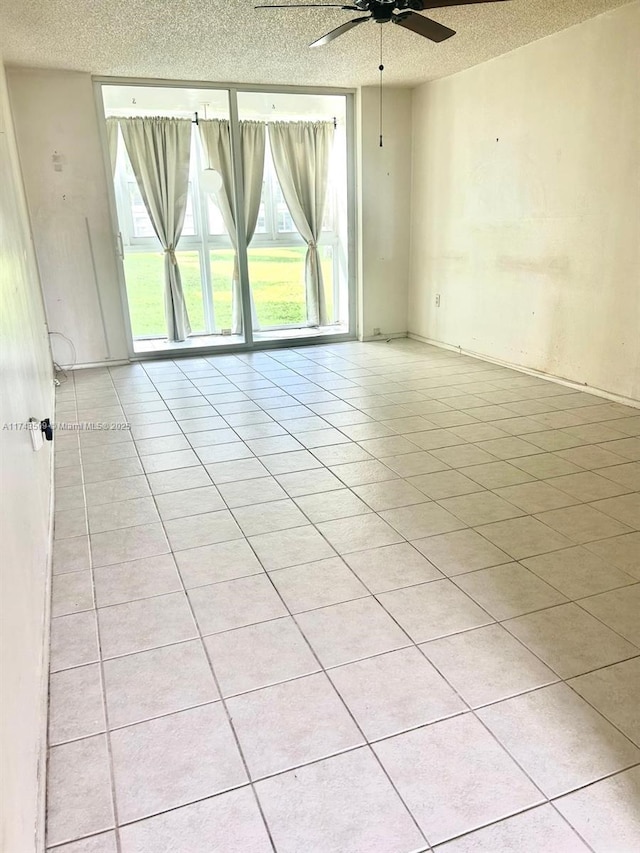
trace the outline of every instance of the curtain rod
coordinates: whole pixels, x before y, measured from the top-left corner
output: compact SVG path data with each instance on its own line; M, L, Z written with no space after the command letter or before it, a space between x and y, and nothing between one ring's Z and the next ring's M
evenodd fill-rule
M198 113L196 110L194 114L194 119L192 119L192 123L198 126L199 124L199 118ZM334 129L337 129L337 119L334 115L333 119L333 123Z
M193 120L191 118L191 123L199 126L200 121L198 112L195 111ZM130 118L130 116L125 116L110 115L105 118ZM337 118L333 117L332 121L335 130L337 127ZM142 116L142 118L154 118L154 116ZM266 121L263 123L268 124L271 122ZM159 119L165 116L157 116ZM299 120L304 122L304 119ZM167 118L171 118L168 115Z

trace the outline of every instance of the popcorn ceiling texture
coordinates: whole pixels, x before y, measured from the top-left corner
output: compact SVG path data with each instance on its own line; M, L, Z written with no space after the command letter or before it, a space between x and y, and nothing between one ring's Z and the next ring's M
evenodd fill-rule
M5 63L83 71L95 74L222 82L299 85L352 86L369 85L378 82L379 30L374 22L353 30L326 47L310 50L308 43L356 14L335 9L255 10L251 0L93 0L0 0L0 49ZM433 10L430 17L458 31L458 35L439 45L390 24L384 27L386 83L410 86L462 70L624 4L626 0L513 0L509 2Z

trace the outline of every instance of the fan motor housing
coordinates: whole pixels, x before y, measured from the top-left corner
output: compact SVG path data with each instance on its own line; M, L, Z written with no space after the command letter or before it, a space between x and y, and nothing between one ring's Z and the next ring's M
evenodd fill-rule
M389 3L380 3L376 2L370 4L370 10L374 21L378 23L385 23L391 20L394 11L396 7L396 2L393 0Z

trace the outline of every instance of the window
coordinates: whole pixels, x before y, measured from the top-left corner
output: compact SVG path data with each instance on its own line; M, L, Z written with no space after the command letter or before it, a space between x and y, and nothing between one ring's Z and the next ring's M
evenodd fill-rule
M304 242L298 233L285 200L275 171L268 144L265 153L265 168L261 203L254 238L251 245L257 242L265 247L270 242L275 244L283 242L287 245L302 245ZM323 221L322 230L328 236L337 232L337 227L332 187L329 187Z
M267 218L266 205L263 199L260 205L255 232L257 234L262 234L267 233ZM263 182L263 187L262 194L264 199L265 193L265 185Z
M228 333L237 316L236 298L231 289L235 252L216 196L200 189L200 174L206 163L197 126L193 125L187 207L177 253L193 335ZM261 199L254 234L247 251L250 284L260 334L272 329L305 329L308 320L304 280L306 243L297 230L276 175L267 138ZM166 329L164 318L164 270L165 260L121 138L114 181L133 337L139 339L163 337ZM346 147L344 133L336 147L337 159L330 167L330 181L319 244L330 324L345 321L347 277L346 200ZM337 114L345 118L345 96L287 96L289 106L282 120L297 121ZM271 93L266 106L257 101L265 96L238 92L239 110L244 96L253 102L253 112L247 119L269 122L278 113ZM121 91L119 104L110 108L109 114L118 115L118 107L127 115L133 112L127 87L102 87ZM156 108L160 90L148 89L156 93L149 97L146 115L164 114ZM215 115L225 117L220 93L213 111ZM190 113L187 107L173 113L185 117ZM145 91L137 87L137 108ZM172 96L174 105L180 101L177 88ZM191 92L191 103L203 95ZM323 98L332 104L321 104Z
M271 190L275 198L276 214L276 229L278 233L290 233L296 230L291 217L275 173L271 175Z
M207 193L206 196L207 211L208 229L208 233L213 236L222 235L227 234L226 230L221 212L217 203L212 195Z
M183 237L196 235L197 231L196 221L195 219L193 203L193 197L192 182L190 182L189 186L185 216L182 232Z
M127 184L130 212L133 228L133 236L138 238L151 237L155 237L155 232L144 203L137 184L134 177L134 181L128 180Z

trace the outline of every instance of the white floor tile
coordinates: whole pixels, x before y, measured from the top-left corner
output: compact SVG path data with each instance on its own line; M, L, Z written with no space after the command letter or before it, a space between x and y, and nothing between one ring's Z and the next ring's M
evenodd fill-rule
M299 629L290 617L284 617L205 637L205 643L223 695L228 696L264 687L318 671L320 667Z
M284 616L287 612L277 593L266 575L261 574L223 582L212 585L199 587L189 590L189 596L200 630L204 634L212 634Z
M640 751L588 704L565 684L555 684L481 709L477 712L480 718L541 789L547 797L556 797L640 762Z
M189 641L105 661L104 666L105 692L110 726L119 727L214 701L220 697L200 641Z
M247 781L243 765L221 702L217 702L148 721L112 732L111 739L117 807L120 821L128 822L183 805L241 785Z
M634 850L640 830L632 810L640 741L636 699L640 642L640 420L637 410L510 369L405 339L384 345L355 342L231 355L194 356L73 372L56 394L64 419L128 419L132 429L59 434L54 462L57 497L53 558L50 711L49 853L210 853L211 845L254 853L374 853L565 850L610 853L611 838ZM237 740L257 781L252 791ZM110 800L116 790L117 838ZM372 741L390 778L364 740ZM107 758L106 727L114 760Z
M382 851L386 853L415 853L426 848L423 837L370 751L364 747L257 783L256 790L278 853L299 853L303 851L322 851L328 853L351 850Z
M364 739L325 674L320 673L289 681L228 699L227 706L252 778L256 779L327 757L362 744Z
M211 850L212 839L223 839L230 849L252 853L271 853L272 847L254 796L248 787L243 787L123 827L120 831L122 853L172 853L180 849L194 853L206 853Z
M640 822L637 805L640 782L640 767L636 767L596 783L556 800L554 804L559 811L575 828L597 853L609 853L613 839L621 851L632 851L640 848Z
M109 829L114 823L109 767L106 739L103 734L54 747L50 749L47 775L47 841L49 845L59 844L83 836Z
M561 850L565 853L586 853L590 849L556 812L551 805L542 805L451 841L436 847L436 853L496 853L496 851L518 851L518 853L538 853L542 850Z
M487 731L470 713L376 743L374 750L430 843L434 845L542 802L544 798L524 773Z
M373 741L468 710L466 706L436 670L416 648L408 648L380 655L332 669L329 676L368 739Z

